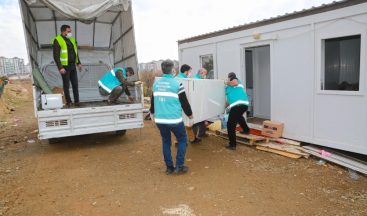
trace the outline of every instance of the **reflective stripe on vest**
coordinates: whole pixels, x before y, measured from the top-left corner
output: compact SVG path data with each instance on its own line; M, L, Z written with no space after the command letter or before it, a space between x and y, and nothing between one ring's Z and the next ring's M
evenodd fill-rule
M182 118L174 119L160 119L154 118L154 119L156 123L169 124L176 124L182 122L183 120Z
M178 98L178 94L170 92L154 92L153 94L154 96L158 96L171 97Z
M235 106L240 104L249 105L249 102L247 101L246 101L241 100L237 101L229 105L230 109L231 108Z
M98 82L99 86L103 88L103 89L109 93L110 93L113 91L106 86L99 80Z
M53 40L53 41L56 39L60 47L60 61L63 66L68 66L68 53L67 44L64 38L60 35L57 35ZM73 46L75 53L76 63L80 63L78 61L78 54L76 42L75 38L71 37L69 39Z

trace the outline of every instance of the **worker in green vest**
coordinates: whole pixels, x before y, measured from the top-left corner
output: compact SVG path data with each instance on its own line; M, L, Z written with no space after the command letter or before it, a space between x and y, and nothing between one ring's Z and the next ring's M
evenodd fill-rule
M183 78L181 79L189 78L189 77L191 74L192 69L191 66L187 65L188 64L183 64L180 69L180 70L179 74L177 74L176 78Z
M239 80L234 72L228 73L228 78L226 82L225 92L228 106L229 113L227 125L227 129L229 141L229 144L224 147L230 150L236 150L236 130L237 122L242 128L241 134L249 134L250 128L249 128L245 119L243 115L248 109L249 103L248 96L246 92L245 88L241 81Z
M57 35L53 40L53 54L54 60L62 77L64 94L66 101L66 107L70 108L72 103L69 90L70 86L70 81L72 86L74 99L74 106L78 107L80 106L79 102L78 79L76 65L81 72L82 67L78 53L77 43L74 37L72 37L71 28L69 25L61 25L61 34Z

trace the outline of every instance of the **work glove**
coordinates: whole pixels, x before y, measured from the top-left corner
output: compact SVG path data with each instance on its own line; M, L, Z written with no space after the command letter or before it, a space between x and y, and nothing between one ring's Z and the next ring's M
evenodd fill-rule
M79 72L82 72L82 64L78 63L80 64L77 64L77 65Z
M130 102L134 102L134 98L132 96L128 96L128 98Z
M141 81L137 81L133 84L138 85L142 84L142 82Z
M150 117L152 122L156 122L154 120L154 114L150 113Z

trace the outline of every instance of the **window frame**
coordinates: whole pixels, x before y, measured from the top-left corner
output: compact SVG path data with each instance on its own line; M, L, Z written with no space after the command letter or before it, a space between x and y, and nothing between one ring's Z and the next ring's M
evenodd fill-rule
M351 32L346 32L338 34L332 33L324 35L318 38L316 45L318 51L316 54L316 61L315 61L317 69L316 84L315 82L316 93L320 95L343 95L360 96L364 96L365 88L365 78L366 62L366 31L349 31ZM359 91L337 90L328 90L322 89L322 79L324 79L325 73L325 41L329 39L334 39L353 36L357 36L360 35L360 51L359 86Z
M210 56L212 57L213 65L213 70L212 68L213 72L213 78L210 79L216 79L215 68L214 55L213 53L209 53L207 54L199 55L200 67L201 69L203 66L203 57ZM208 75L209 73L210 69L209 71L207 68L204 69L208 70ZM197 73L197 72L198 71L194 72Z

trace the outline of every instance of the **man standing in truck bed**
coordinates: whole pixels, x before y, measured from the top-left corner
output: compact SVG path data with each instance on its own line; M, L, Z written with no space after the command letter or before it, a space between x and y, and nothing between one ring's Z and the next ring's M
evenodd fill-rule
M70 86L70 81L72 86L74 99L74 104L76 107L80 106L79 102L78 79L76 65L78 66L79 70L81 70L82 66L79 58L76 39L72 37L71 31L71 27L67 25L61 25L61 34L57 35L53 40L53 54L54 60L62 77L63 83L63 88L66 101L66 105L69 109L72 103L69 90Z

